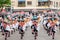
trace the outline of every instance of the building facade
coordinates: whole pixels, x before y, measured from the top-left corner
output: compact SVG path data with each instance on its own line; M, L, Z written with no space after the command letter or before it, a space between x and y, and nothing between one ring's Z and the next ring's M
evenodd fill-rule
M14 9L45 9L49 8L56 9L60 9L60 0L56 1L58 0L11 0L11 5L13 8Z

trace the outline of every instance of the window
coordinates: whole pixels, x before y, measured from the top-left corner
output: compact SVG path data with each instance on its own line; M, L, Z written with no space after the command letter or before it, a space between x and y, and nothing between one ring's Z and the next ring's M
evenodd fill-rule
M58 7L58 2L56 2L56 7Z
M32 5L32 1L27 1L28 6L29 5Z
M55 6L55 1L54 3L54 8Z
M49 3L51 3L47 0L38 0L38 6L49 6Z
M38 6L49 6L49 2L38 2Z
M25 0L18 0L18 7L25 7Z
M60 6L60 1L59 3L59 8Z
M42 3L38 2L38 6L41 6L41 4Z
M38 0L38 2L46 2L50 0L48 0Z

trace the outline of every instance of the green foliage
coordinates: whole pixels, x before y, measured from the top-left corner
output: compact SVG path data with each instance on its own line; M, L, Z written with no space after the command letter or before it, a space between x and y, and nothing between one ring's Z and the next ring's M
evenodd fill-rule
M0 0L0 7L3 7L7 5L11 5L11 0Z

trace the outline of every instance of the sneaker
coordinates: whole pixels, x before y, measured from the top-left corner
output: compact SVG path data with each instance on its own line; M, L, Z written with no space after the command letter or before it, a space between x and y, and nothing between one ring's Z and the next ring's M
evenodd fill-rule
M33 31L32 34L34 34Z
M3 36L5 35L3 34L2 34Z
M53 37L52 39L54 39Z

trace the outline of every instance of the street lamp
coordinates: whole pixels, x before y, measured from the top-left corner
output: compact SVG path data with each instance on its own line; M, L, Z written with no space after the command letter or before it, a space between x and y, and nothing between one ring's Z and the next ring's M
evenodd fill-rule
M11 15L13 13L13 9L12 4L11 2Z
M11 15L12 13L12 5L11 7Z

